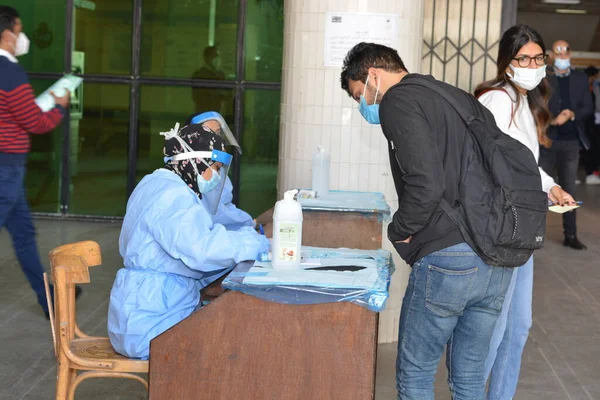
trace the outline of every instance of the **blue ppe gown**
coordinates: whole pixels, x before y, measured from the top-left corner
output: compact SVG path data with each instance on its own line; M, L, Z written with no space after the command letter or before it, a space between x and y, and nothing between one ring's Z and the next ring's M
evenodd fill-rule
M268 251L268 240L249 226L240 226L233 224L236 230L227 230L224 225L213 222L213 218L199 198L178 175L165 169L160 169L143 178L129 199L119 241L120 253L124 260L124 266L117 273L110 296L108 319L108 331L111 344L118 353L133 358L148 359L150 341L155 337L190 315L200 303L200 290L230 271L237 264L246 260L255 260L259 253ZM227 210L236 211L225 207L221 214L222 219L227 219Z

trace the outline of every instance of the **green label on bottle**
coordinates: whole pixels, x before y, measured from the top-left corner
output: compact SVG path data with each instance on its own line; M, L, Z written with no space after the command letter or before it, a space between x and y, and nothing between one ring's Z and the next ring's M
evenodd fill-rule
M300 250L297 246L298 242L298 236L300 232L300 225L297 223L281 223L279 226L279 250L280 259L284 261L295 261L298 259Z

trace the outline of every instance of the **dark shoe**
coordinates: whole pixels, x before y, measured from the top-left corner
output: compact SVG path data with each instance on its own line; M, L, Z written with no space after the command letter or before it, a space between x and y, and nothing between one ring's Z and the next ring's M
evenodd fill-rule
M564 246L574 249L579 250L586 250L587 246L580 242L576 236L574 235L566 235L564 241Z
M75 288L75 294L76 300L79 298L82 293L82 291L81 287L77 286ZM45 310L44 309L44 313L47 320L51 319L50 318L49 311ZM54 287L51 287L51 292L53 288Z

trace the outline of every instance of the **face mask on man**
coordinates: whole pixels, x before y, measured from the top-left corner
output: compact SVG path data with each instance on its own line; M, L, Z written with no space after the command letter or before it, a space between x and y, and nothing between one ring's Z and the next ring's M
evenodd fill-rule
M16 40L14 46L15 56L17 57L22 56L28 53L30 44L30 41L26 34L22 32L17 35L11 32L11 33Z
M565 70L569 69L571 65L570 62L570 58L565 59L557 58L556 58L554 63L555 67L559 70Z
M535 89L541 82L545 78L546 74L546 65L535 69L515 67L511 64L510 67L513 72L512 76L508 71L507 74L513 82L522 88L529 91Z
M376 104L377 96L379 91L379 87L380 81L378 81L376 92L374 100L374 104L368 105L365 98L365 95L369 79L368 75L365 83L365 87L361 96L360 99L359 111L368 123L373 124L380 124L379 113L379 104Z

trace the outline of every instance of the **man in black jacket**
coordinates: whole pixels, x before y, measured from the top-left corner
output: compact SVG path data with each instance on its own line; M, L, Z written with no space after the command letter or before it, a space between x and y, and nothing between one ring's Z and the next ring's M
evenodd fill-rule
M446 345L450 387L455 399L485 399L484 362L488 353L490 340L512 273L512 269L490 266L484 263L466 243L460 232L440 206L442 198L453 205L459 194L461 161L464 141L469 133L464 123L452 107L430 89L410 84L411 80L434 78L409 73L395 50L384 46L370 43L359 43L346 56L341 76L342 88L360 104L359 110L369 123L380 124L389 144L390 163L400 206L388 228L388 237L404 260L413 267L403 303L400 321L397 367L397 387L400 399L433 400L433 383L437 366ZM493 116L477 102L470 101L467 93L440 82L468 110L479 107L476 112L494 124Z
M588 80L585 73L572 69L570 65L571 50L570 45L565 41L561 40L554 43L552 48L554 53L554 75L550 74L548 79L553 89L552 96L549 103L549 108L553 116L548 135L553 141L552 146L548 149L541 147L540 152L539 165L550 175L556 165L558 172L558 184L569 193L574 193L579 161L580 142L589 148L589 141L585 132L585 121L593 115L593 105ZM576 222L576 211L563 214L564 245L577 250L585 250L586 246L578 240Z

